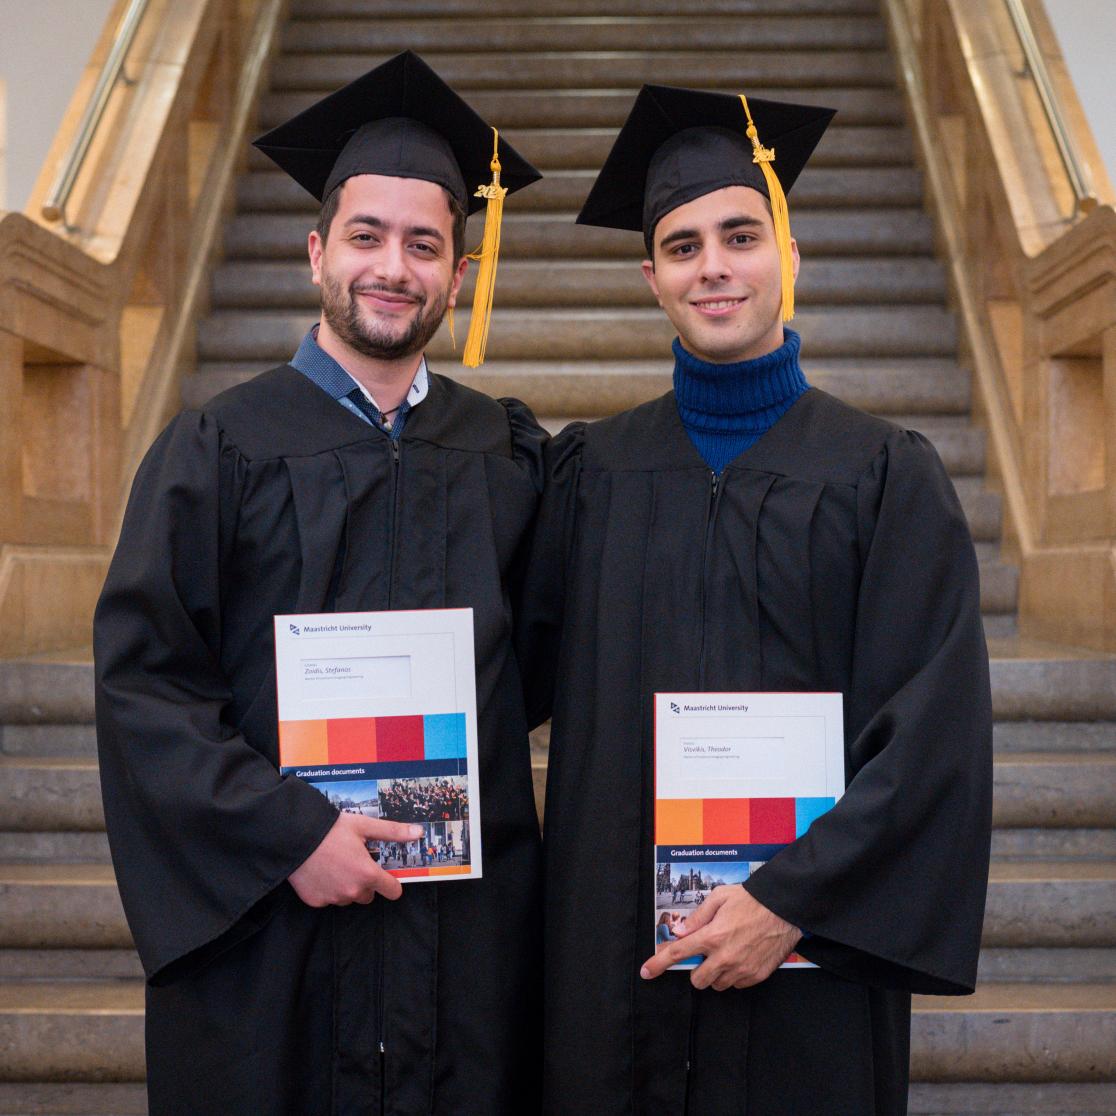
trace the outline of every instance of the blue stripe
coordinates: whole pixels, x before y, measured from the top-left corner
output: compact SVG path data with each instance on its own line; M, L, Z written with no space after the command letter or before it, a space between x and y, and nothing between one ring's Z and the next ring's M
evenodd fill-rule
M656 859L657 863L707 862L712 865L718 862L753 861L769 860L778 852L787 846L784 844L749 844L734 846L714 846L674 845L656 846Z
M347 781L436 777L467 774L467 762L465 758L435 760L407 761L362 764L285 766L279 770L282 775L296 774L307 782Z

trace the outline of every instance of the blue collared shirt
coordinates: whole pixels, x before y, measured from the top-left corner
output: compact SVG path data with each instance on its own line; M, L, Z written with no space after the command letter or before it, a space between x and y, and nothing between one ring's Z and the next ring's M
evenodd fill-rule
M318 326L314 325L304 337L290 364L349 411L368 424L377 426L394 440L400 436L410 411L427 396L429 385L428 373L425 358L421 358L416 374L393 422L386 423L376 401L355 378L316 342ZM355 387L375 410L375 420L359 407L351 397Z

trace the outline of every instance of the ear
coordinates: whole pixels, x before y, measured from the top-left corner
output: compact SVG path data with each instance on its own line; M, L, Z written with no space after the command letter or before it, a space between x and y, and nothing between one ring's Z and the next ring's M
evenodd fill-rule
M641 263L641 271L651 290L660 306L662 305L653 260L647 259Z
M315 228L308 235L308 252L312 275L312 282L316 285L321 285L321 259L324 248L320 234Z
M790 242L793 262L793 273L796 280L798 276L800 267L800 255L796 240L792 237Z
M456 300L465 274L467 270L469 261L467 256L463 256L458 262L453 279L447 304L450 309L456 307Z

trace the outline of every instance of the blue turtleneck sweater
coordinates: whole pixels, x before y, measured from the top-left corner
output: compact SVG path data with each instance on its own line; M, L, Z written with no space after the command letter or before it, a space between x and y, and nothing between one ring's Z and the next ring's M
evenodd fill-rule
M798 361L800 338L794 330L784 329L784 345L761 357L736 363L716 364L705 362L685 350L677 337L672 344L675 358L674 387L679 415L690 438L712 471L718 476L728 463L758 440L809 387Z

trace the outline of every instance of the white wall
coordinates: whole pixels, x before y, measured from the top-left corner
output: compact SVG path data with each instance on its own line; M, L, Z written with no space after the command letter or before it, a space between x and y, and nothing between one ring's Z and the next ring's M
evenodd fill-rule
M23 210L75 88L111 8L113 0L0 0L0 78L6 86L5 121L0 121L0 135L6 134L6 174L0 176L0 183L6 176L6 191L0 197L0 209Z
M1110 176L1116 179L1116 114L1113 110L1113 51L1116 46L1116 0L1045 0L1045 4L1080 99Z

